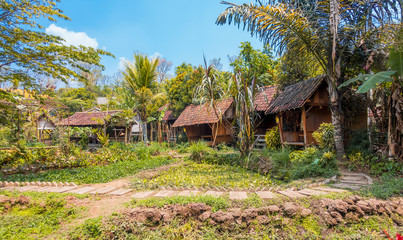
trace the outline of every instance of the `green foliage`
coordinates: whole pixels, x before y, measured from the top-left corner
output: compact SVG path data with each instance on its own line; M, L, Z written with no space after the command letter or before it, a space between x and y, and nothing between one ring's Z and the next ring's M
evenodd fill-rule
M164 207L165 205L178 204L183 204L181 205L192 203L203 203L212 207L212 211L215 212L219 210L225 209L229 207L229 202L227 198L208 195L203 195L199 196L177 196L162 198L150 198L142 200L138 200L134 199L132 200L131 205L135 207Z
M264 152L268 150L265 150L262 154L269 155L272 165L271 177L281 180L285 180L286 181L290 180L291 174L290 168L292 167L290 159L290 154L292 151L290 148L286 147L276 151L272 151Z
M109 135L107 134L103 131L98 131L97 134L98 139L100 143L102 146L103 147L107 147L109 144Z
M183 63L175 69L175 77L167 81L167 85L166 86L168 98L170 105L170 107L173 111L175 115L179 115L185 108L187 106L191 104L196 91L194 87L201 84L203 77L203 71L202 67L195 68L190 64Z
M242 75L247 76L250 81L255 77L258 85L271 85L275 83L276 74L276 67L278 63L273 56L270 48L265 47L264 51L258 50L253 49L250 42L242 42L240 48L240 54L230 65L234 68L234 72L240 72Z
M268 186L272 184L270 178L240 167L227 165L220 165L204 163L199 164L193 162L189 162L179 167L173 168L152 179L135 179L132 183L132 187L138 189L154 189L161 186L192 187L223 187L242 188L247 187Z
M44 33L43 28L39 23L39 19L55 22L58 17L64 20L69 20L57 6L58 0L17 1L11 0L5 0L0 2L0 9L2 9L2 17L0 20L0 25L2 29L0 36L4 40L0 43L1 55L0 62L2 73L0 79L0 83L10 81L14 86L22 85L26 88L40 87L37 83L37 76L44 76L61 80L66 83L72 78L81 79L85 79L75 69L84 70L79 63L85 63L100 66L101 55L107 55L112 56L111 54L102 50L81 46L66 46L63 39L59 37Z
M95 93L84 88L61 88L57 91L57 95L59 98L59 100L69 108L70 113L74 113L77 112L85 110L83 109L88 109L92 107L96 101L96 99L97 95Z
M202 141L197 141L199 142L194 142L189 146L188 151L190 154L190 155L189 159L198 163L200 163L203 161L209 161L209 159L213 158L216 156L216 152L210 147L208 146L206 142Z
M101 237L102 233L102 217L97 217L99 218L93 218L85 220L85 222L69 233L69 239L75 240L84 239L98 239Z
M173 159L169 157L158 157L143 159L136 159L135 155L131 156L126 154L116 156L116 154L111 154L110 157L114 159L118 159L120 161L107 165L84 167L69 169L51 170L38 173L18 174L8 175L0 174L0 178L4 181L18 181L22 182L27 181L41 181L50 182L54 181L61 182L90 183L105 183L113 180L130 176L144 170L155 168L159 166L169 164L173 162ZM105 162L104 156L98 156Z
M276 150L280 148L281 146L281 142L279 130L278 126L277 126L268 130L265 135L265 141L268 149L272 150Z
M95 152L86 152L72 145L66 154L58 149L45 149L41 148L29 150L23 145L16 149L5 152L0 152L0 165L2 169L7 168L10 170L8 174L12 173L14 175L4 175L0 176L3 179L23 179L31 181L35 179L51 181L59 180L64 181L87 182L103 182L130 175L142 170L170 163L173 161L171 157L151 157L168 149L165 145L153 144L149 148L144 146L144 144L132 145L126 145L118 143L114 143L106 147L99 149ZM34 172L58 168L58 170L54 170L37 173ZM62 169L64 168L76 168L74 169Z
M308 147L303 150L293 151L290 155L291 167L292 165L291 178L296 179L310 177L327 176L334 175L337 170L337 164L336 159L334 153L329 151L325 152L318 149L314 147Z
M83 209L78 207L71 206L67 206L67 202L64 194L29 193L24 193L24 194L1 191L0 193L2 197L14 198L18 201L13 202L9 201L1 201L0 206L0 235L2 239L41 239L53 234L62 226L62 219L64 224L68 224L72 219L76 218Z
M334 128L333 124L329 123L322 123L318 129L312 134L315 140L318 144L321 149L329 151L333 150L334 148L335 141L334 140Z
M389 173L382 175L379 181L375 181L373 185L369 186L361 191L360 193L367 196L371 197L375 197L383 199L387 199L394 196L398 197L402 197L403 195L403 177L398 175L394 175Z

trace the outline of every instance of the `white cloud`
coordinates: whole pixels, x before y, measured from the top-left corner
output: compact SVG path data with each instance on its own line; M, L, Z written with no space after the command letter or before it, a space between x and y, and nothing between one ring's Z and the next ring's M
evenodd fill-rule
M124 63L128 61L128 59L124 57L120 57L119 60L119 67L118 65L119 70L123 70L121 71L125 70L125 68Z
M163 58L163 55L158 52L155 52L154 54L150 56L152 59L155 58L161 58L159 59Z
M96 39L88 36L87 33L83 32L78 32L70 31L64 28L56 26L55 24L51 24L47 29L46 27L46 33L61 37L65 40L65 45L70 45L77 46L82 45L88 47L98 48L99 45Z

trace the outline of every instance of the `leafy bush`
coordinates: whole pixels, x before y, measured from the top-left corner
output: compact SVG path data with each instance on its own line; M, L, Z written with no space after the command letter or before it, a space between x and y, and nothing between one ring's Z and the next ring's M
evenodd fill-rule
M190 154L190 160L200 163L203 161L208 161L216 156L216 152L210 147L208 146L206 142L202 141L198 141L191 144L188 150Z
M327 176L331 175L335 173L337 169L337 162L334 153L329 151L325 152L314 147L308 147L303 150L295 151L290 154L290 159L292 167L291 178L296 179L310 177Z
M352 152L352 153L348 155L348 167L350 170L367 171L372 175L379 176L385 173L389 173L399 175L403 175L403 163L397 161L392 159L388 159L387 157L383 156L378 156L374 154L369 154L365 151L361 152L362 151Z
M281 142L279 130L278 126L277 126L268 130L265 135L265 141L268 149L273 150L279 149L281 146Z
M188 152L189 142L184 142L182 143L176 144L176 146L175 147L179 154L180 153L186 153Z
M334 126L330 123L322 123L318 129L317 131L313 132L313 136L316 141L321 149L328 150L333 150L334 148Z
M288 180L290 179L291 171L290 172L291 167L290 154L292 151L290 148L286 147L278 151L270 151L266 154L269 154L272 165L272 170L271 174L274 178L282 180Z

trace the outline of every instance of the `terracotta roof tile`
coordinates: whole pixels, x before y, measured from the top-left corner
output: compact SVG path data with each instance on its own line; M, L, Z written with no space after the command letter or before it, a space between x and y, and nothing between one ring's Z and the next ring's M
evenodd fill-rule
M214 123L218 122L218 119L214 112L213 108L208 105L204 104L200 105L193 105L193 104L186 107L185 109L178 118L173 125L173 127L179 127L195 125L202 124L207 124ZM229 98L224 100L217 102L217 107L222 115L229 109L233 102L233 98Z
M58 125L63 126L69 126L67 125L74 126L102 126L103 124L99 122L100 119L102 123L103 122L106 116L110 116L115 114L119 112L119 110L113 110L111 111L87 112L77 112L71 116L59 122Z
M263 91L259 92L257 96L255 102L257 112L258 111L264 111L268 110L269 107L275 96L277 92L277 87L275 86L267 86L265 87L264 87Z

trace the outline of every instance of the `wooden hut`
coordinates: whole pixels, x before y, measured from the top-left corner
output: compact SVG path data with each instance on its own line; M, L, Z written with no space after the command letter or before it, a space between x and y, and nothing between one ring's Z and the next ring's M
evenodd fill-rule
M188 105L178 118L173 125L174 128L178 128L182 127L186 133L187 137L190 142L201 140L205 141L212 145L216 145L222 143L229 143L233 141L232 132L232 121L234 118L233 98L229 98L217 102L217 115L211 106L206 104L198 105ZM218 113L222 120L221 122L217 116Z
M310 145L315 143L312 133L317 130L322 123L331 123L331 112L329 106L329 101L328 86L325 80L325 76L322 75L317 77L306 80L306 81L297 83L287 87L272 102L269 108L266 112L268 114L276 114L279 119L279 127L281 142L288 145L298 145L303 146Z
M52 131L56 129L56 125L52 119L45 113L43 113L39 115L35 120L37 132L37 137L39 141L43 142L48 145L50 145L52 142Z
M169 103L156 110L160 112L165 111L164 115L162 119L159 127L162 129L160 129L162 137L163 141L172 142L176 142L177 130L177 128L174 128L173 125L177 119L174 114L172 110L170 110L170 105Z
M108 121L109 118L119 113L119 110L112 110L110 111L98 111L78 112L67 118L58 123L59 126L82 127L88 127L96 129L104 129L109 136L110 140L121 142L125 142L130 141L129 137L133 135L133 131L141 131L141 127L134 127L139 124L139 119L137 114L134 120L134 125L130 129L126 127L124 123L119 123L112 126ZM90 137L90 143L97 143L97 137L93 133ZM72 136L71 140L75 141L79 140Z

